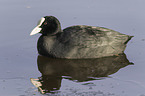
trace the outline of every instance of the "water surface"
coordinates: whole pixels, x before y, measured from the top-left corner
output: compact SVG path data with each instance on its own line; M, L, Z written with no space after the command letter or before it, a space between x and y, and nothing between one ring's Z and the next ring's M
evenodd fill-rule
M52 85L53 85L59 89L53 90L56 92L52 93L48 92L48 94L53 96L54 94L61 95L72 96L76 95L81 96L85 95L96 96L145 96L145 74L144 66L145 58L145 34L144 30L145 22L145 14L143 11L145 8L145 1L141 0L128 0L124 1L120 0L108 0L110 1L102 0L63 0L59 1L55 0L52 1L48 0L39 1L41 0L15 0L11 1L7 0L0 0L0 13L1 11L0 22L1 27L0 30L1 33L0 38L0 48L1 52L0 57L0 94L3 96L43 96L39 90L31 83L30 78L38 79L42 79L43 74L44 74L40 68L44 68L37 65L37 61L38 55L36 47L38 36L39 38L40 34L33 36L29 36L29 34L36 24L39 19L43 16L50 15L56 16L60 21L63 28L74 25L86 25L99 26L108 28L113 29L122 33L135 36L129 43L125 51L127 61L135 63L132 65L125 65L121 67L118 65L116 70L108 71L107 72L111 73L106 73L107 75L100 78L96 77L101 74L95 74L98 72L102 73L106 71L93 71L94 73L89 70L96 70L91 68L95 68L88 65L82 65L83 67L76 65L79 63L71 64L70 63L66 66L64 62L58 71L54 71L54 69L59 69L59 66L50 66L52 71L60 77L55 77L48 79L54 81ZM103 69L108 70L108 67L99 67ZM115 67L111 65L109 70L113 69ZM71 71L66 68L74 69ZM98 65L94 65L95 67L100 66ZM82 68L89 68L85 70ZM65 67L62 68L63 64Z

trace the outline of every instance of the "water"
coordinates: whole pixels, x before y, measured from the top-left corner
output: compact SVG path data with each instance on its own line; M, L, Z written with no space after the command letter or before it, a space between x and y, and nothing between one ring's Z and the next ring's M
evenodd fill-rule
M141 96L145 96L145 77L143 73L145 73L144 57L145 55L145 35L144 28L145 24L144 20L145 14L143 11L145 3L145 1L141 0L128 0L124 1L120 0L108 0L110 1L102 0L71 0L73 1L63 0L59 1L55 0L52 1L48 0L39 1L41 0L15 0L11 1L5 0L0 0L0 10L1 14L0 19L0 33L1 31L0 40L0 48L1 52L0 57L0 95L5 96L43 96L39 90L31 83L30 78L38 79L42 79L42 73L39 68L40 66L37 65L37 61L38 55L36 47L37 40L40 34L29 36L32 29L36 26L37 22L42 16L51 15L55 16L59 19L61 23L63 28L74 25L85 25L100 26L109 28L120 32L126 34L136 36L129 42L125 52L128 60L134 63L134 65L127 65L117 69L111 73L107 73L107 76L99 78L95 76L97 72L90 73L92 72L89 70L98 70L96 69L91 69L92 67L88 65L77 66L78 63L72 64L65 63L69 65L67 67L63 63L62 66L53 66L47 67L53 70L48 74L53 76L49 80L55 81L51 84L60 89L50 93L47 93L47 95L52 95L81 96ZM63 67L64 66L75 70L71 71ZM105 66L99 68L107 69L109 68ZM53 69L58 69L60 68L59 72ZM115 67L111 66L110 70ZM78 68L82 68L81 72L79 71L80 69ZM49 74L53 72L56 74ZM100 73L105 71L99 71ZM98 66L97 64L93 66Z

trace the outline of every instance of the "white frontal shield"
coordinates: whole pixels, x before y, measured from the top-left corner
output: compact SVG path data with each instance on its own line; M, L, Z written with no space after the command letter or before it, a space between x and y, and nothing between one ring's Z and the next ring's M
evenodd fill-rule
M45 20L45 18L43 16L38 23L38 25L31 31L30 35L34 35L38 33L43 29L39 27L43 24L43 23Z

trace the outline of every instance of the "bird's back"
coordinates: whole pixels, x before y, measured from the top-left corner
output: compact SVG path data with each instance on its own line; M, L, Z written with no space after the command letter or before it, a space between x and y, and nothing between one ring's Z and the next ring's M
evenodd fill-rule
M89 48L95 48L96 46L97 43L97 46L101 46L103 44L100 42L104 41L108 41L105 39L107 39L106 34L100 30L99 31L97 27L92 28L94 27L82 25L77 25L79 26L75 26L69 27L63 30L63 32L59 38L60 38L61 43L66 44L70 43L73 46L77 46Z

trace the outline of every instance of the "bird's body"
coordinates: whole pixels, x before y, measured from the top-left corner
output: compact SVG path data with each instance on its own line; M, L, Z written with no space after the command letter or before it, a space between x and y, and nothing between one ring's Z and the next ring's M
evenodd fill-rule
M83 59L90 58L97 58L116 55L123 53L126 47L127 42L131 39L132 36L122 34L113 30L101 27L90 26L84 25L79 25L73 26L66 28L63 30L61 30L59 21L57 23L58 25L54 32L48 32L47 34L46 30L43 30L43 25L42 28L42 34L39 39L37 45L37 47L39 54L47 56L50 56L58 58L76 59L80 59L85 58ZM49 17L51 16L47 16L46 21ZM51 29L52 30L54 26L52 26ZM43 24L42 22L42 26L45 22L45 20Z

